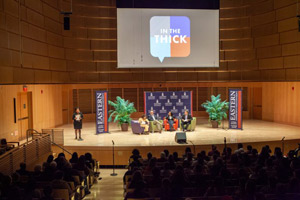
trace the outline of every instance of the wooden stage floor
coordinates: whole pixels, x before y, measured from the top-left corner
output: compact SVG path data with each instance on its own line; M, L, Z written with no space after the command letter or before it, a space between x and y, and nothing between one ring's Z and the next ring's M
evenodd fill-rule
M187 137L188 145L194 144L195 145L223 144L225 136L227 139L227 143L243 143L273 141L280 141L284 135L285 140L291 140L300 139L300 127L296 126L286 125L271 122L256 120L245 120L243 125L245 129L241 130L229 130L220 128L216 129L211 128L211 127L207 120L202 119L197 122L198 124L194 132L187 132ZM133 134L130 128L128 132L122 132L116 124L110 124L110 133L95 135L95 123L91 122L87 122L83 124L82 136L84 140L82 141L78 141L74 139L74 132L72 124L64 125L57 128L64 128L64 146L66 147L70 146L75 147L108 147L112 146L112 140L114 140L116 147L139 147L146 146L150 147L161 146L174 146L178 145L182 146L182 144L177 144L174 139L175 135L175 132L169 132L163 131L162 134L158 133L151 133L148 135L141 135ZM228 128L228 123L226 121L225 128Z

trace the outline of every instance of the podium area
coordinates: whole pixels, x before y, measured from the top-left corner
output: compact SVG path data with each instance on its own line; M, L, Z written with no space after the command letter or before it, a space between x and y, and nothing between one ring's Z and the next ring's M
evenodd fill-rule
M221 152L224 147L224 137L226 137L227 145L233 149L236 149L237 143L243 143L245 149L247 144L250 144L259 151L263 145L269 144L272 150L276 146L282 147L282 137L286 137L284 146L286 153L291 149L295 149L300 141L300 127L259 120L245 120L243 124L244 130L238 130L228 129L228 123L226 120L223 130L222 125L216 129L211 128L211 124L205 119L199 118L197 122L196 130L192 132L186 132L187 144L179 144L175 142L175 135L177 131L172 132L164 131L161 134L157 132L146 135L141 135L133 134L130 128L127 132L122 132L120 128L115 124L110 123L109 127L110 133L96 135L95 123L91 122L87 122L83 124L82 135L84 141L79 141L75 140L73 125L69 124L58 127L64 130L64 147L71 152L76 151L79 153L88 151L93 152L93 156L102 161L101 165L111 165L112 161L112 139L115 143L116 165L126 165L133 149L138 148L144 156L151 151L154 155L159 156L160 152L167 148L172 151L178 151L182 155L186 147L191 147L193 151L198 152L204 150L209 151L212 144L216 144Z

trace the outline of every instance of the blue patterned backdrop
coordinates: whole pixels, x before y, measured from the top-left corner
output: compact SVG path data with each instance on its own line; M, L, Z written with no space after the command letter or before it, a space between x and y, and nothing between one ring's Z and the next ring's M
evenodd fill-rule
M175 91L173 92L170 91L166 92L145 92L144 95L144 111L147 116L151 110L153 110L155 115L160 119L163 119L163 117L166 117L168 112L171 111L176 118L180 118L182 114L183 114L185 110L188 110L192 116L192 91Z

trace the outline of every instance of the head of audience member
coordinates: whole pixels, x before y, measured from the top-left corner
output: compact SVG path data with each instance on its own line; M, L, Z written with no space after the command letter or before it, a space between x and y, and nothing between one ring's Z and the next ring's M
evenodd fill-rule
M50 164L50 168L52 171L56 171L57 165L58 164L54 161L53 160Z
M132 154L133 156L137 156L140 157L140 153L138 149L133 149Z
M165 160L166 160L166 156L165 152L161 152L160 155L160 159Z
M170 156L169 154L168 161L170 165L170 169L173 169L171 170L175 169L176 165L172 154Z
M151 152L148 152L147 155L147 160L150 161L152 157L153 157Z
M26 163L22 162L20 164L20 170L22 171L26 171Z
M258 152L257 149L253 148L255 149L252 149L252 157L254 157L258 156Z
M76 152L75 151L72 155L71 159L70 160L71 163L77 163L79 158L78 157L78 153Z
M173 158L176 163L179 159L178 156L178 152L173 152Z
M237 147L238 151L239 149L243 149L243 144L242 143L238 143Z
M270 148L269 145L266 145L266 147L269 153L273 153L272 152Z
M190 147L186 147L185 150L185 154L187 157L188 153L191 153L192 152Z
M65 158L65 154L63 153L59 153L57 158L63 157L64 158Z
M253 150L252 146L253 145L247 145L247 153L252 153L252 148Z
M79 167L80 166L85 166L86 164L86 160L84 155L81 155L78 160Z
M154 157L153 156L150 160L149 165L150 168L154 168L156 165L157 159Z
M166 148L165 150L162 151L165 153L166 158L170 157L169 156L169 152Z
M194 157L193 153L189 152L187 155L187 160L190 164L193 160L193 155Z
M54 156L53 155L49 155L46 162L50 164L54 159Z
M282 153L281 148L279 147L275 147L274 154L276 158L281 158L283 156Z
M92 154L88 152L89 153L85 153L85 159L90 162L93 160L92 155Z
M37 174L43 173L42 172L42 166L40 165L35 165L34 169L34 173Z
M217 150L217 146L216 145L212 145L211 148L212 151L216 151Z
M224 146L223 153L222 154L227 158L225 159L230 159L230 158L232 154L232 149L230 147L226 147L226 149Z

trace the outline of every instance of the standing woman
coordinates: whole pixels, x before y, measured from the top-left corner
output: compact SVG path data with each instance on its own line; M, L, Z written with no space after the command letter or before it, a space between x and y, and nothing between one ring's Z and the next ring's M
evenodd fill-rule
M84 140L81 138L81 134L82 124L83 114L81 113L79 108L75 108L75 111L72 118L73 120L75 132L75 139L77 140L77 132L79 132L79 138L78 140L80 141Z

